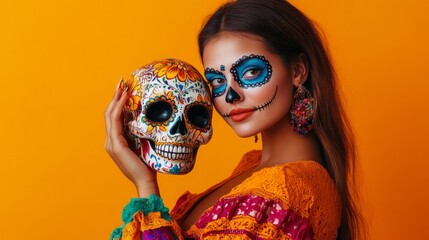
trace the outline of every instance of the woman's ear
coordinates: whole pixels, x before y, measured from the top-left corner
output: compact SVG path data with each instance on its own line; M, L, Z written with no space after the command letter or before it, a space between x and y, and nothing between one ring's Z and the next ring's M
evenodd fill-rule
M299 86L304 84L307 79L308 75L307 62L306 56L302 53L300 53L296 59L291 63L291 67L292 81L295 87L299 87Z

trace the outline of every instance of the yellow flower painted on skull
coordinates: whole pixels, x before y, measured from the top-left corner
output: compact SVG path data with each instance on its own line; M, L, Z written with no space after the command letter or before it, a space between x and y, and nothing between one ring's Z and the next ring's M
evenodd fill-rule
M156 63L153 67L154 69L154 73L157 77L161 77L164 76L169 80L177 77L178 81L184 82L188 79L193 82L197 80L202 78L198 72L190 65L184 62L174 59L168 59L166 60L160 61Z
M141 99L141 94L142 88L141 90L141 85L139 82L138 77L134 76L131 76L133 77L129 78L125 81L122 79L120 83L120 87L125 91L126 91L129 97L125 106L128 110L133 111L137 110L138 108L139 103Z

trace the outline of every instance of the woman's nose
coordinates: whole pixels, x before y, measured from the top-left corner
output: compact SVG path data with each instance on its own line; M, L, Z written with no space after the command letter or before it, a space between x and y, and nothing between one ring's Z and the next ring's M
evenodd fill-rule
M232 103L241 99L241 97L232 87L231 85L228 89L228 90L226 94L225 101L228 103Z

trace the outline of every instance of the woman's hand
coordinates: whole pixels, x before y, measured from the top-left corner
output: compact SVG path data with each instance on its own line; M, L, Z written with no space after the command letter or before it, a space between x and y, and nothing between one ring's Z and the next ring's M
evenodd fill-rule
M128 98L127 92L122 89L119 86L113 98L107 108L105 112L106 139L105 146L108 153L125 176L136 186L139 197L148 197L152 194L156 194L159 195L159 191L157 181L156 172L151 169L142 161L136 155L129 147L125 135L123 125L123 119L122 110Z

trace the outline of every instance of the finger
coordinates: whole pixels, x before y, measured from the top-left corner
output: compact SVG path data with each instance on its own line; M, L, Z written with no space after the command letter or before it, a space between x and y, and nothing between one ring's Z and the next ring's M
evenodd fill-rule
M105 112L109 114L113 109L115 105L120 98L123 92L123 89L119 87L116 91L113 98L112 99L109 104L108 107L107 107Z
M124 80L123 76L122 76L116 88L117 89L121 88L124 84L123 85Z
M104 115L105 119L106 134L108 132L111 127L111 123L112 121L111 116L112 112L116 105L118 100L122 94L123 92L121 88L118 88L115 93L114 97L113 98L110 102L106 110Z
M109 114L113 108L115 104L119 99L121 95L124 91L124 84L123 77L121 77L121 79L118 84L114 95L113 98L110 102L105 112Z
M116 155L114 159L118 165L123 165L122 161L124 157L128 158L133 156L130 155L135 155L129 148L125 135L123 125L122 115L122 111L128 97L126 92L124 92L119 100L116 104L113 109L110 117L111 125L109 129L109 139L111 146L111 152ZM125 156L121 156L120 154L124 153L124 152L128 154Z
M111 125L112 123L111 129L111 133L116 136L120 135L124 135L123 133L123 129L122 112L125 104L128 99L128 96L126 92L124 92L119 100L114 107L111 114Z
M128 95L127 91L123 91L116 104L113 108L112 111L112 115L116 115L117 116L121 114L126 102L127 102L128 98L129 98Z

